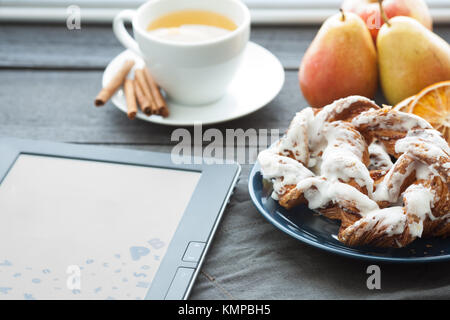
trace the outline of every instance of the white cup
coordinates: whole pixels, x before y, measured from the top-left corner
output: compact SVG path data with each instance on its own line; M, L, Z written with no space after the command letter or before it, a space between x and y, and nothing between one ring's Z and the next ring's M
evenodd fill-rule
M206 104L219 99L223 96L238 67L250 35L250 14L248 8L239 0L151 0L141 6L136 10L124 10L115 17L113 24L113 31L120 42L127 48L142 57L156 81L175 102L192 105ZM229 18L237 25L236 29L221 37L198 43L186 43L170 41L152 36L146 29L151 21L168 13L181 10L204 10L218 13ZM124 27L124 21L131 21L135 38L134 40Z

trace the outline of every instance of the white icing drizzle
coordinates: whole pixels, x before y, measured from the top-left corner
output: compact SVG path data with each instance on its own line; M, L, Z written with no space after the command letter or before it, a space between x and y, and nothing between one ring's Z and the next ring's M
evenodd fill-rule
M296 115L292 121L286 134L279 140L278 149L280 154L288 157L291 153L295 158L295 159L301 162L305 165L308 166L309 156L308 140L307 129L307 123L309 123L314 116L313 112L311 108L307 108L296 114Z
M433 166L429 166L421 162L417 161L415 161L415 171L416 179L419 180L429 180L431 179L435 176L439 176L439 173L435 170Z
M322 154L328 143L328 140L325 136L325 131L324 127L328 124L327 119L331 118L334 115L342 113L355 103L363 101L369 104L376 106L375 102L365 97L359 96L350 96L346 98L339 99L324 107L309 121L307 125L308 141L310 149L310 159L309 166L316 174L320 175L320 169L322 161ZM369 110L375 110L374 108ZM311 108L306 108L311 110Z
M278 195L285 193L285 186L290 185L295 185L300 181L308 177L314 176L314 174L299 162L289 157L278 155L276 147L271 148L263 151L258 155L258 161L261 166L264 178L272 180L274 192L272 194L273 199L278 199Z
M450 149L446 141L442 137L438 131L431 129L424 130L413 130L409 132L404 138L397 141L395 145L395 149L396 153L414 153L418 152L422 153L428 157L432 157L437 159L441 157L447 157L450 153ZM418 144L421 144L421 147L418 147Z
M430 189L425 187L421 184L413 184L407 188L407 190L403 193L406 212L410 215L414 215L419 221L411 221L409 225L409 229L412 236L417 237L421 237L423 230L423 223L427 216L432 220L436 220L432 213L432 209L434 204L435 198L435 193Z
M297 184L296 188L300 190L304 190L305 199L308 200L308 207L311 209L317 209L326 207L330 203L336 204L341 203L350 203L359 210L360 214L364 214L364 213L379 209L377 203L364 194L360 192L350 185L336 181L335 182L331 182L322 177L311 177L313 178L308 178L301 181Z
M361 234L367 230L371 230L376 227L379 230L385 228L384 232L389 236L391 236L403 233L407 224L407 217L404 211L404 208L400 206L395 206L386 208L375 210L368 213L361 219L357 221L352 225L348 227L348 231L346 230L349 233L356 229Z
M373 181L367 168L361 161L366 147L364 140L356 130L354 130L350 124L340 121L336 121L331 123L326 123L323 130L325 138L327 141L327 146L323 152L320 174L325 177L330 183L342 181L347 182L353 178L360 187L365 187L370 194L373 190Z
M322 116L326 116L327 117L333 113L338 113L338 114L343 112L348 108L355 103L363 101L376 105L375 102L365 97L359 96L353 95L355 96L347 96L349 97L339 99L328 105L322 108L323 109L319 112L323 114Z
M404 181L415 169L415 164L413 161L406 166L404 174L399 169L399 167L403 166L403 163L409 161L406 159L407 155L401 155L397 160L395 164L393 165L384 178L383 181L376 186L376 190L373 192L372 199L378 202L387 201L391 203L395 203L399 197L400 189Z
M370 161L369 170L389 170L393 165L392 161L383 144L375 140L369 145L368 149L370 157Z
M363 112L352 120L352 124L353 124L357 127L364 125L375 126L380 129L389 129L401 131L408 131L412 129L417 128L432 129L432 127L427 121L420 117L413 114L398 111L392 112L386 112L382 110L378 110L374 112L372 109L367 111Z

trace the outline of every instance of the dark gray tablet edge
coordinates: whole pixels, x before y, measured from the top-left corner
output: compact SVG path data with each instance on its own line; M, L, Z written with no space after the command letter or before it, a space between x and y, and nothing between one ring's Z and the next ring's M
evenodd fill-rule
M144 299L187 299L213 238L230 197L238 180L241 169L239 164L235 163L228 164L174 164L170 154L95 146L91 146L19 139L13 138L0 138L0 185L21 153L26 154L112 163L201 172L200 179L186 209L155 276ZM184 261L183 257L188 247L191 242L205 244L196 261Z

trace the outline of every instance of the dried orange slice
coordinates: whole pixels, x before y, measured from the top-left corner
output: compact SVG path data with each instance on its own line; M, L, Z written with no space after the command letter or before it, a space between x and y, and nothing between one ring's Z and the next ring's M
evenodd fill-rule
M450 140L450 80L447 81L439 82L427 87L417 94L412 102L409 103L409 106L407 111L415 114L427 120L434 128L442 133L448 143Z
M409 108L411 104L416 96L412 96L403 100L397 104L395 105L394 110L406 112L410 111L409 110Z

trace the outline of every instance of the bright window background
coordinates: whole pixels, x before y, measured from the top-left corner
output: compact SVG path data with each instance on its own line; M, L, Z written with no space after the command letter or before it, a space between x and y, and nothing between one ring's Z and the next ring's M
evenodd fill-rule
M125 8L135 8L147 0L0 0L0 20L7 21L64 21L67 16L66 9L71 5L76 5L81 8L82 20L86 22L110 22L115 15L121 10ZM330 15L336 12L342 0L242 0L250 7L253 23L278 24L284 24L288 23L301 24L320 23ZM450 23L450 0L426 0L429 6L435 23L443 22Z

